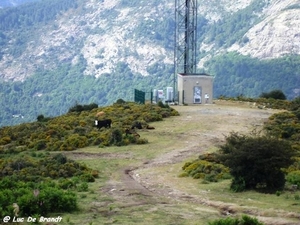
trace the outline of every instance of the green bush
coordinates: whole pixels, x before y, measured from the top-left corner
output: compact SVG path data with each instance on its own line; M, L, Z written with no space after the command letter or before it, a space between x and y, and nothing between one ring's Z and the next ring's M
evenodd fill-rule
M234 177L232 180L231 184L230 189L235 192L241 192L245 190L246 188L246 183L243 177Z
M98 105L96 103L92 103L88 105L81 105L76 103L73 107L70 108L68 112L70 113L71 112L76 112L89 111L95 108L98 108Z
M229 173L229 169L222 165L217 163L211 162L204 160L196 160L194 161L185 163L183 167L182 168L185 172L179 176L184 176L184 174L188 176L192 177L195 179L203 179L210 182L216 182L221 179L227 179L230 177Z
M280 140L276 138L264 136L256 136L254 137L242 135L235 133L231 133L231 135L226 138L226 144L221 145L219 159L224 165L230 168L230 172L234 179L233 180L232 187L238 185L238 187L234 190L240 190L241 186L241 179L245 184L245 189L255 189L269 192L273 192L282 189L285 184L285 180L283 168L288 168L294 161L292 158L295 154L289 142L284 140Z
M72 189L76 187L76 185L73 180L62 178L64 179L59 179L58 184L59 187L65 190L68 189Z
M224 219L220 219L212 222L209 222L209 225L264 225L264 224L260 222L255 218L250 217L246 215L243 215L242 218L233 218L229 217Z
M300 186L300 170L296 170L298 171L293 171L287 174L286 179L286 180L292 184L297 185L299 188Z
M282 100L286 100L286 97L284 93L280 90L273 90L267 93L263 93L259 96L262 98L270 98Z
M0 178L4 179L7 175L8 176L14 175L18 180L23 181L31 181L37 179L41 181L47 177L54 178L54 179L62 177L63 178L84 175L87 182L94 181L94 178L92 174L92 170L88 168L84 165L76 162L72 160L67 159L65 155L61 154L55 154L57 155L44 156L40 158L27 156L23 156L17 157L13 159L7 159L0 161L0 168L2 171Z
M88 191L88 184L85 182L82 183L77 186L77 191L81 192L85 192Z
M50 181L39 184L31 182L26 183L18 181L13 181L7 182L7 180L2 180L0 183L1 192L0 193L0 213L2 218L7 215L13 216L13 212L12 207L13 203L17 203L20 209L19 216L31 216L35 214L44 215L48 215L52 213L71 212L77 209L77 199L76 195L72 192L68 191L64 191L59 188L56 183Z
M114 128L111 133L111 138L110 142L111 144L119 146L122 145L122 139L123 141L122 132L120 129L116 128Z
M90 173L85 173L80 176L80 177L82 181L87 182L94 182L95 180L94 176Z
M127 102L122 99L118 99L116 102L116 104L125 104Z

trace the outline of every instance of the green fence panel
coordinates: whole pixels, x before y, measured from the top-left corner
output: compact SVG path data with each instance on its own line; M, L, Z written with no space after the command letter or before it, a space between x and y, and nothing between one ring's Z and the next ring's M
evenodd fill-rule
M141 104L145 104L145 92L135 89L134 90L134 101L137 103Z

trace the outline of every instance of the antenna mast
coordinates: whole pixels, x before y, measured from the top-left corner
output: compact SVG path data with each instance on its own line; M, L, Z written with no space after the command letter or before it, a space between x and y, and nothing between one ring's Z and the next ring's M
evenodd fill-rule
M175 74L179 73L190 74L196 73L196 53L197 47L196 43L197 29L197 0L175 0L175 21L176 25L175 34L175 52L174 56L175 66Z

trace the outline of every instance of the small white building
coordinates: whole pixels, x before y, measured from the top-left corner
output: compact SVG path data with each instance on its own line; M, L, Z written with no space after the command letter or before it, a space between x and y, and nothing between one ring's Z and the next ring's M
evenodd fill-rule
M203 73L191 74L187 74L179 73L178 76L178 98L179 104L210 104L212 103L213 95L213 83L214 77L210 75Z

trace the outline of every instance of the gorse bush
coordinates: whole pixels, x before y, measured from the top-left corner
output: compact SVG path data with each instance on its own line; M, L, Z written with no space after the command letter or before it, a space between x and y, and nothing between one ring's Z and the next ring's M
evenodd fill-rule
M289 140L296 144L300 144L299 132L300 134L300 122L299 118L298 111L286 111L288 112L283 112L274 114L270 116L264 127L264 128L268 133L277 137Z
M0 175L0 178L3 178L7 176L13 176L17 177L21 181L34 181L38 176L40 181L42 181L43 177L49 177L54 179L62 177L66 178L76 176L84 176L89 177L93 176L92 169L87 168L86 166L72 160L67 159L63 154L57 154L52 156L47 156L40 158L35 158L28 155L17 157L13 159L5 159L0 161L0 168L2 172ZM89 179L89 181L93 179Z
M150 122L156 121L160 121L167 117L179 115L177 111L169 107L161 107L157 105L148 104L144 105L120 101L110 106L98 108L97 104L83 105L77 104L69 110L67 114L49 119L39 114L37 122L23 124L16 126L0 128L0 154L29 150L64 151L71 151L80 148L93 145L105 146L116 145L118 146L141 142L146 143L143 141L131 140L124 138L125 128L130 127L136 121L142 121L145 126ZM112 128L103 128L99 131L94 125L95 119L101 120L104 119L112 119ZM102 119L97 117L97 113L103 111Z
M185 172L180 175L181 177L188 176L192 177L195 179L203 179L210 182L217 182L218 180L230 178L229 169L224 166L223 165L203 160L196 160L194 161L185 163L183 167L182 168Z

